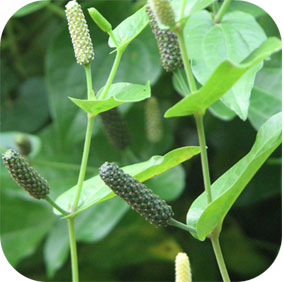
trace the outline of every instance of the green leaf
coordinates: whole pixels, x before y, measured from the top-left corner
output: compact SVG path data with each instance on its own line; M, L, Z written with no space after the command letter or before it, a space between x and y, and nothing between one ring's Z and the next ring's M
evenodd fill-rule
M221 100L219 100L209 107L209 109L212 114L220 119L227 121L229 121L233 119L236 115L235 113L223 104Z
M181 165L179 165L159 175L152 179L151 179L145 183L146 186L154 191L154 193L158 195L163 199L167 201L173 201L177 199L181 194L183 191L185 187L185 174L184 170Z
M61 150L68 150L68 147L84 139L85 135L85 129L81 122L86 122L86 114L73 104L68 98L70 96L77 99L83 99L87 98L86 80L83 67L77 64L75 57L68 29L65 25L64 28L59 30L54 37L50 46L49 46L45 64L46 66L46 80L48 88L49 100L49 105L55 130L58 137L57 139L61 146ZM114 82L128 82L136 84L146 84L149 79L153 84L158 78L161 72L160 59L155 40L150 29L147 28L138 38L136 38L123 54ZM89 25L90 31L95 37L95 49L96 57L91 66L94 72L93 79L93 84L95 92L105 85L107 79L113 63L115 55L109 53L109 47L104 41L106 37L101 37L102 33L92 29L97 26L93 25ZM122 17L130 11L123 11ZM121 7L117 4L119 10L121 15ZM105 4L104 10L108 6Z
M187 224L196 229L196 233L191 234L200 240L204 240L208 234L213 231L217 224L222 223L226 215L248 183L273 151L278 147L281 142L282 124L281 125L282 115L279 113L270 118L260 129L257 135L255 143L249 153L239 161L230 169L213 183L211 187L213 201L209 204L207 204L207 200L205 192L204 192L194 201L189 210L187 216Z
M111 86L104 100L83 100L72 98L69 99L83 110L92 115L95 116L100 113L104 112L124 103L131 102L138 102L150 97L151 93L150 85L149 81L145 86L136 84L124 83L118 83L111 85ZM101 92L102 92L103 88L98 92L98 98Z
M96 242L102 239L111 232L111 231L129 209L129 207L125 201L117 197L115 197L109 201L101 203L92 207L83 213L82 213L76 218L75 227L76 233L76 237L79 241L88 242Z
M261 125L273 115L281 111L282 107L282 70L281 65L271 67L266 65L257 75L255 83L253 89L252 93L251 98L248 117L255 129L259 129Z
M257 18L266 14L266 12L261 8L251 3L243 1L236 1L236 0L231 2L228 8L227 13L235 11L241 11L245 13L247 13Z
M39 244L51 227L55 218L49 206L41 201L33 199L19 187L12 179L7 170L1 168L1 244L6 257L10 264L15 267L23 258L33 254L36 250Z
M217 0L189 0L191 1L186 1L185 5L184 18L188 18L190 16L203 9L204 9L215 1ZM176 19L178 19L180 14L182 0L172 0L171 3L175 13Z
M170 169L179 164L191 158L200 152L200 147L182 147L169 152L163 156L153 156L147 161L123 167L123 170L137 179L138 181L143 182ZM79 204L79 208L76 214L81 212L96 204L113 197L116 195L104 184L99 175L97 175L85 181L84 182L82 192L80 198ZM61 195L57 198L56 203L68 211L71 208L74 198L76 191L76 185ZM56 215L58 213L55 211Z
M18 147L16 143L15 144L15 139L19 134L23 134L27 136L29 139L31 143L31 152L29 153L29 157L33 157L39 153L41 146L41 142L40 138L34 135L24 133L20 132L1 132L0 135L0 146L5 149L11 149L18 150Z
M42 77L33 77L28 79L20 86L17 94L17 98L13 100L2 101L1 108L1 131L10 131L33 132L37 130L43 126L48 120L49 116L49 111L47 105L47 98L46 93L45 82Z
M184 97L190 94L190 90L188 84L185 72L183 68L180 68L176 71L175 71L172 78L173 84L174 87L177 92Z
M211 14L206 11L202 11L190 18L186 24L184 33L189 55L192 60L192 64L194 75L203 86L219 64L224 61L228 60L236 64L238 64L266 40L266 36L260 25L256 21L253 16L242 12L234 12L226 14L223 18L221 24L215 24L212 20ZM238 115L244 121L247 117L250 95L253 85L256 73L262 66L262 63L250 69L221 99L224 104Z
M268 39L248 57L239 64L235 64L227 60L220 64L210 77L203 87L199 89L199 90L184 98L166 112L165 117L171 117L184 116L203 112L214 103L228 91L239 79L243 75L250 69L275 52L279 51L281 48L281 41L278 39L273 37Z
M119 24L113 31L114 36L117 41L118 44L121 45L125 46L127 45L139 35L148 24L149 20L147 15L145 11L145 7L139 9L136 13L132 15ZM110 37L108 43L110 47L116 47L116 46L111 38Z
M123 216L129 209L129 207L126 202L117 197L105 202L101 203L90 208L76 217L75 226L76 240L82 242L96 242L102 239L110 233ZM44 259L47 266L47 272L49 277L53 277L56 271L62 267L68 257L69 251L68 227L64 221L58 221L49 234L44 247Z
M20 17L24 16L29 15L29 14L39 10L47 6L50 2L49 0L40 0L42 1L38 1L31 3L30 3L19 9L13 16L16 17Z
M45 242L44 249L44 259L47 269L47 274L49 278L53 277L55 273L64 263L67 260L69 252L69 246L68 229L67 222L63 221L58 221L55 226L51 229Z

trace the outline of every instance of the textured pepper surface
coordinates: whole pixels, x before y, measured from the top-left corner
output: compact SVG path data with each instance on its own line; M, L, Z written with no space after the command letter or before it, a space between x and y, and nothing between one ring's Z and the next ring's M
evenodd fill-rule
M20 154L13 150L9 149L6 153L2 155L3 162L10 173L12 177L18 184L21 187L29 193L33 198L40 199L45 198L48 193L50 188L47 181L42 177L38 173L34 168L30 167L28 163Z
M176 278L176 282L190 282L192 281L191 272L190 266L189 259L186 253L178 253L175 260Z
M114 108L110 110L102 113L100 115L105 133L110 143L116 148L122 150L126 148L130 143L130 138L128 130L125 122L123 118L119 112L117 108Z
M159 22L164 25L169 27L174 25L175 23L175 17L173 9L169 0L149 0L151 8Z
M66 13L68 24L69 30L71 37L75 54L76 59L78 64L85 65L90 63L94 58L94 51L87 23L80 5L75 1L71 1L66 4Z
M158 196L154 194L151 190L118 167L115 163L105 162L100 168L100 176L105 183L113 190L115 194L126 201L131 207L148 221L152 224L154 224L157 226L167 226L170 219L174 214L171 207L163 200Z
M147 137L150 142L155 143L156 143L162 140L163 134L162 117L158 102L156 98L155 97L151 97L145 101L145 111L146 131Z
M150 26L154 34L157 41L160 55L163 68L168 72L173 72L178 68L182 66L182 59L176 34L172 31L168 29L163 29L159 28L157 21L149 5L147 5L146 9L149 19Z

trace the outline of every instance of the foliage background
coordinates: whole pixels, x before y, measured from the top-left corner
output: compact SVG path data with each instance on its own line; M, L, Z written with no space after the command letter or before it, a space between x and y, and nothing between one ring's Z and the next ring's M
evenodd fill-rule
M15 132L26 132L33 137L33 153L30 157L32 163L51 184L53 199L76 183L81 156L86 123L84 115L66 97L84 97L86 93L84 71L75 61L66 21L62 13L66 1L52 1L56 8L47 1L41 1L36 11L26 10L13 16L7 24L1 42L1 147L14 147ZM210 242L199 242L183 231L172 228L158 229L145 222L143 218L131 211L119 199L115 198L93 207L79 216L76 228L78 241L80 276L83 281L174 281L174 258L179 251L185 251L190 257L195 281L212 281L220 279ZM281 168L278 158L282 155L279 148L255 176L230 212L224 223L221 243L232 280L246 280L257 276L269 267L277 255L281 239ZM9 261L20 273L35 280L54 281L70 281L70 263L66 222L58 221L47 204L31 199L14 184L1 163L1 239L2 247ZM265 69L258 74L252 93L249 120L244 122L231 114L225 122L208 111L205 122L212 182L248 152L254 140L259 117L251 118L258 106L257 98L264 92L269 95L261 96L266 105L280 107L281 87L281 54L275 54L270 61L265 62ZM127 48L115 80L139 83L152 82L152 95L158 98L162 113L181 98L172 86L172 75L162 71L155 41L149 27ZM131 133L132 141L131 147L141 160L146 160L154 154L163 154L182 145L198 145L195 126L192 118L163 119L164 137L162 141L154 145L147 140L145 132L144 101L131 105L120 107ZM148 182L149 186L159 192L163 198L169 200L178 219L184 222L187 211L191 203L201 192L203 188L200 161L198 156L188 162ZM103 86L114 58L107 46L107 37L93 23L85 10L95 48L95 60L92 67L95 90ZM122 153L112 148L105 137L98 118L94 130L87 178L91 177L105 160L114 161L122 164L126 161ZM128 1L101 1L88 0L79 2L85 7L96 6L114 27L140 7L144 2ZM253 15L264 30L267 36L279 36L279 31L271 18L263 11L252 5L234 0L230 10L240 10ZM62 163L72 164L68 169L62 168ZM270 115L263 108L261 114Z

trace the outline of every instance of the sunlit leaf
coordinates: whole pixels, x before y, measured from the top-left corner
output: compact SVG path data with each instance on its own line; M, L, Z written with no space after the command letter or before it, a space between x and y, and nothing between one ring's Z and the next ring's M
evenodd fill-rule
M193 114L203 112L221 97L238 81L240 77L253 67L275 52L279 51L281 48L281 41L278 39L273 37L268 39L248 57L239 64L235 64L230 61L225 61L219 65L202 88L188 96L184 98L166 112L165 117L171 117L184 116Z
M200 147L182 147L169 152L163 156L153 156L147 161L127 166L122 168L126 172L136 178L138 181L143 182L170 169L179 164L191 158L200 152ZM101 179L99 175L98 175L84 181L82 192L80 198L79 204L79 208L76 214L90 207L95 204L111 198L116 195L104 183ZM70 189L57 198L56 203L67 210L70 210L73 202L76 191L76 185Z
M280 145L282 132L282 115L280 113L271 117L260 129L258 133L254 144L250 152L214 182L211 187L213 201L208 205L205 191L194 201L189 210L187 216L187 224L196 229L196 233L191 234L200 240L204 240L208 234L216 228L217 224L222 223L226 215L248 183L275 149Z

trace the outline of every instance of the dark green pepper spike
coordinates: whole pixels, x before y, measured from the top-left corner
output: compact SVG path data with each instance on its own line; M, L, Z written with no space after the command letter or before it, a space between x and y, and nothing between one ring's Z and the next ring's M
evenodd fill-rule
M177 37L175 33L169 29L163 29L159 28L157 21L149 5L147 5L146 9L146 13L148 14L150 26L155 37L157 41L163 68L168 72L173 72L177 69L182 66L182 60L179 46Z
M102 122L103 128L108 139L111 144L116 148L122 150L126 148L130 143L130 138L129 133L124 120L118 110L118 109L114 108L110 110L102 113L100 115Z
M100 176L105 183L107 185L113 190L115 194L126 201L131 207L148 221L152 224L154 224L157 226L167 226L170 219L174 214L171 207L163 200L158 196L154 194L151 190L128 174L127 174L114 163L106 162L99 168Z
M28 163L20 154L13 150L9 149L6 153L1 156L5 165L12 177L18 185L28 192L31 196L37 199L43 199L48 195L50 187L49 186L47 180L40 176L34 168L30 167Z

